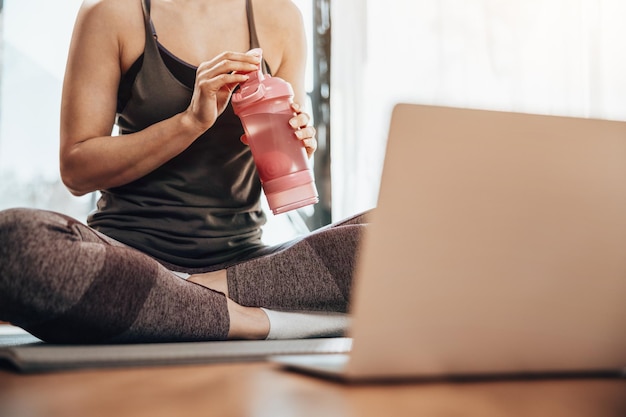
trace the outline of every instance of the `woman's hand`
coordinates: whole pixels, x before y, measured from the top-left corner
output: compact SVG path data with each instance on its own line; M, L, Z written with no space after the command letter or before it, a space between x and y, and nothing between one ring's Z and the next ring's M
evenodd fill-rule
M210 128L226 107L233 91L238 84L244 82L248 79L247 73L256 70L260 60L259 55L230 52L224 52L211 60L200 64L197 70L195 86L190 105L187 109L187 113L195 124L202 126L203 131Z
M307 124L310 122L310 116L306 113L301 111L300 106L293 102L292 107L295 114L289 121L290 126L295 129L294 133L297 139L301 140L306 150L309 159L317 149L316 131L314 127ZM241 136L241 141L248 146L248 141L245 134Z
M295 134L298 139L301 140L306 150L309 159L317 149L316 131L314 127L309 125L310 117L307 113L301 111L300 107L297 103L293 103L292 108L296 115L290 119L289 123L295 129Z

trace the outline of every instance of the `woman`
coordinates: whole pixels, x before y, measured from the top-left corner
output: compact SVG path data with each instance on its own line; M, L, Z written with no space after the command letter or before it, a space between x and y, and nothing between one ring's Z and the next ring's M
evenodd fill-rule
M0 213L0 319L12 322L46 341L59 342L122 342L240 338L303 337L341 332L345 324L345 315L309 312L346 312L362 219L357 217L275 248L262 245L260 228L266 219L259 205L260 185L240 124L229 103L232 92L260 63L293 86L297 103L304 103L305 40L299 10L288 0L255 2L240 0L88 0L79 11L71 43L62 97L60 158L62 180L75 196L101 189L102 196L87 226L60 214L19 208ZM291 125L310 156L316 149L315 131L309 124L309 116L295 103ZM256 47L263 48L263 58L245 52ZM115 122L122 135L110 135ZM308 311L303 315L288 311Z

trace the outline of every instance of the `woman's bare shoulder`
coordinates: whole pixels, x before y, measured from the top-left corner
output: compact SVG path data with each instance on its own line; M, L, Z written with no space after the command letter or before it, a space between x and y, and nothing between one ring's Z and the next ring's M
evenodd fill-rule
M104 48L106 45L117 50L118 58L124 67L128 65L126 61L133 61L143 49L143 16L141 0L84 0L78 14L73 36L77 42L80 38L94 47Z
M253 0L255 19L259 33L261 43L264 48L267 46L276 50L281 51L281 55L284 55L285 51L296 45L300 47L305 40L304 35L304 26L301 12L297 5L291 0Z
M141 0L83 0L81 7L81 13L94 17L105 19L112 23L117 20L125 20L130 15L136 14L137 12L141 13Z
M302 15L297 5L291 0L253 0L253 4L255 16L260 20L262 24L270 24L276 29L282 31L287 31L291 32L295 30L301 30L302 26Z
M143 23L141 0L84 0L82 4L77 18L79 23L84 22L88 23L91 30L98 30L119 31L132 30L137 27L141 27Z

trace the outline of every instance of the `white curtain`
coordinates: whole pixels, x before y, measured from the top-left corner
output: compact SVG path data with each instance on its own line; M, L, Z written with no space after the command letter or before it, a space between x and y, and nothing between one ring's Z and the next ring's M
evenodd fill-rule
M333 215L335 219L375 206L390 112L393 104L399 101L546 114L626 120L626 0L342 0L332 3L332 68Z

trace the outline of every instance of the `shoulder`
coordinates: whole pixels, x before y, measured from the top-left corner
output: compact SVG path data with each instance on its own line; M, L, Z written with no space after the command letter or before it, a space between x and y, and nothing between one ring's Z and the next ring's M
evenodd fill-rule
M93 30L100 30L110 32L124 31L142 24L143 20L143 16L141 0L84 0L79 10L77 18L77 25L82 24L88 24L88 29Z
M263 24L271 24L276 30L290 32L301 31L303 25L301 12L297 5L292 0L253 0L253 5L255 17Z
M126 15L130 14L134 11L141 11L141 0L84 0L81 5L80 14L93 18L108 19L123 19Z
M111 51L115 50L117 54L123 55L117 59L123 62L136 58L143 48L144 34L143 14L141 0L84 0L77 16L73 36L76 41L91 45L98 48L107 48Z
M262 3L266 8L270 9L277 15L282 15L288 17L300 17L301 15L300 10L296 4L291 0L264 0L260 2L256 0L256 3Z
M306 55L306 38L302 14L297 5L292 0L253 0L254 15L261 43L264 50L268 49L274 52L274 62L268 62L274 72L292 61L288 66L292 66L296 62L302 61Z

